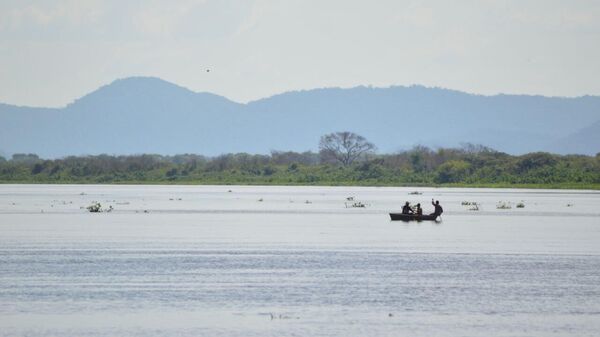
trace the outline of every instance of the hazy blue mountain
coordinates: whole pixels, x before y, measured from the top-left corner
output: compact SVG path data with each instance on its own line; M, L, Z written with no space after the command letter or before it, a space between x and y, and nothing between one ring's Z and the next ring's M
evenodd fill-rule
M250 103L246 108L250 113L262 117L258 119L280 120L287 119L296 128L282 128L275 130L280 139L279 143L291 147L295 138L309 135L313 139L324 133L333 130L350 130L359 132L378 145L380 149L387 152L409 148L416 144L435 146L455 146L465 142L481 143L511 153L520 153L540 150L559 151L552 146L552 141L575 132L600 119L600 97L566 98L550 98L538 96L523 96L509 95L487 96L473 95L451 90L413 86L409 87L375 88L361 87L349 89L324 89L287 93Z
M233 102L223 97L207 93L197 93L156 78L135 77L115 81L59 109L19 107L0 104L0 153L33 152L45 157L86 154L177 153L196 153L212 155L228 152L266 153L272 150L316 150L320 135L335 131L348 130L362 134L378 146L381 152L392 152L421 144L431 146L455 146L467 142L483 144L510 153L521 153L540 150L561 153L579 153L594 154L600 151L600 139L596 136L600 119L600 97L563 98L513 95L481 96L450 90L418 86L381 88L359 87L348 89L335 88L290 92L244 104Z
M555 148L561 153L576 153L595 154L600 153L600 121L562 139L555 143Z
M153 78L130 78L116 81L89 94L62 109L35 109L20 107L0 108L0 148L7 152L33 152L50 157L74 154L88 154L109 153L113 154L136 153L178 153L182 152L215 153L221 149L224 140L236 137L237 122L236 117L241 106L220 96L203 93L196 93L161 80ZM5 119L11 122L5 125Z

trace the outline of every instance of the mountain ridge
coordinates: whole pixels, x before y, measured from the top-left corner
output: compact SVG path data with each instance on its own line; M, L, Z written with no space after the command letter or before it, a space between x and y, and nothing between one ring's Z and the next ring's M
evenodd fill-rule
M431 88L419 85L386 87L358 86L350 88L321 88L291 91L241 104L222 96L205 92L197 92L155 77L128 77L111 82L61 108L47 108L14 106L0 103L0 149L6 153L31 152L50 157L98 153L127 154L143 152L169 154L186 152L213 155L229 152L265 153L271 150L315 151L320 135L344 129L360 133L379 147L382 152L392 152L418 145L454 147L466 142L483 144L513 154L535 151L563 152L579 150L588 155L600 151L600 141L585 132L577 137L573 135L600 121L600 97L587 95L578 97L551 97L535 95L482 95L441 88ZM560 139L569 139L569 148L560 146Z
M13 104L6 102L0 102L0 107L5 106L20 108L60 109L66 108L74 104L78 101L96 92L114 85L114 84L128 82L138 80L155 80L189 92L195 94L205 94L220 97L228 101L242 105L246 105L288 94L303 93L326 90L348 90L365 88L366 89L383 89L406 88L421 88L431 90L437 90L483 98L508 96L511 97L526 97L535 98L564 99L568 100L575 99L583 99L587 98L600 99L600 95L595 95L587 94L575 96L563 96L535 94L526 94L504 93L490 94L474 93L457 89L448 88L436 86L429 86L420 84L404 85L375 86L369 85L359 85L348 87L321 87L306 89L298 89L277 93L245 102L238 102L223 95L202 91L196 91L169 81L153 76L131 76L129 77L119 78L107 84L102 85L89 93L85 94L62 106L50 107Z

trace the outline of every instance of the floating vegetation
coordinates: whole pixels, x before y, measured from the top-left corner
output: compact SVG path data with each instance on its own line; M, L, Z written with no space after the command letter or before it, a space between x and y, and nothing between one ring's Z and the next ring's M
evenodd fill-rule
M497 209L512 209L512 205L508 202L500 201L496 206Z
M410 195L421 195L424 193L417 191L413 191L408 193Z
M480 209L480 205L478 202L470 201L463 201L462 200L461 205L465 206L469 206L471 207L466 208L471 211L479 211Z
M99 202L95 202L85 208L90 212L93 213L101 212L102 207L100 203Z
M363 202L355 200L355 197L351 196L346 198L347 201L352 201L349 203L350 202L346 202L344 203L346 208L364 208L368 205L364 203Z
M107 212L107 213L113 211L114 209L112 205L109 205L109 207L104 209L103 210L102 206L100 202L93 202L92 204L86 207L87 210L92 213Z
M366 204L359 201L355 202L350 204L346 203L346 208L366 208L367 205Z
M298 319L301 317L295 317L283 314L281 314L269 313L270 318L271 320L278 319Z
M516 208L525 208L525 204L522 202L520 202L516 204Z

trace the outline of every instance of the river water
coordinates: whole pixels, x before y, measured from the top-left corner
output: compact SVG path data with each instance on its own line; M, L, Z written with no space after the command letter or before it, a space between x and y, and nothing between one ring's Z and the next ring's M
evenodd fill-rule
M210 186L0 185L0 336L432 336L598 336L600 332L600 193L589 191L516 190L504 189ZM445 211L440 222L390 222L387 212L399 210L404 201L421 202L427 212L432 210L431 198L439 199ZM112 212L90 213L84 208L96 201ZM464 201L479 203L479 211L470 210ZM359 201L367 207L351 207ZM499 202L511 208L497 209Z

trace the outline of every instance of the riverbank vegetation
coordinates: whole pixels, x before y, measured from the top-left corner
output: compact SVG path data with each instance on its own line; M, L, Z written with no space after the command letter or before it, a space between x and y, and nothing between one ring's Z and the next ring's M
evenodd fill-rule
M0 183L133 183L154 184L172 183L181 184L243 184L280 185L351 185L374 186L437 186L573 188L600 189L600 156L558 155L547 153L533 153L517 156L501 153L485 147L468 145L461 148L432 149L425 147L416 147L410 150L391 154L366 153L355 160L342 162L326 152L286 152L274 151L270 155L228 154L212 157L190 154L167 156L149 154L122 156L105 155L69 157L51 160L40 158L33 154L15 154L9 159L0 158Z

